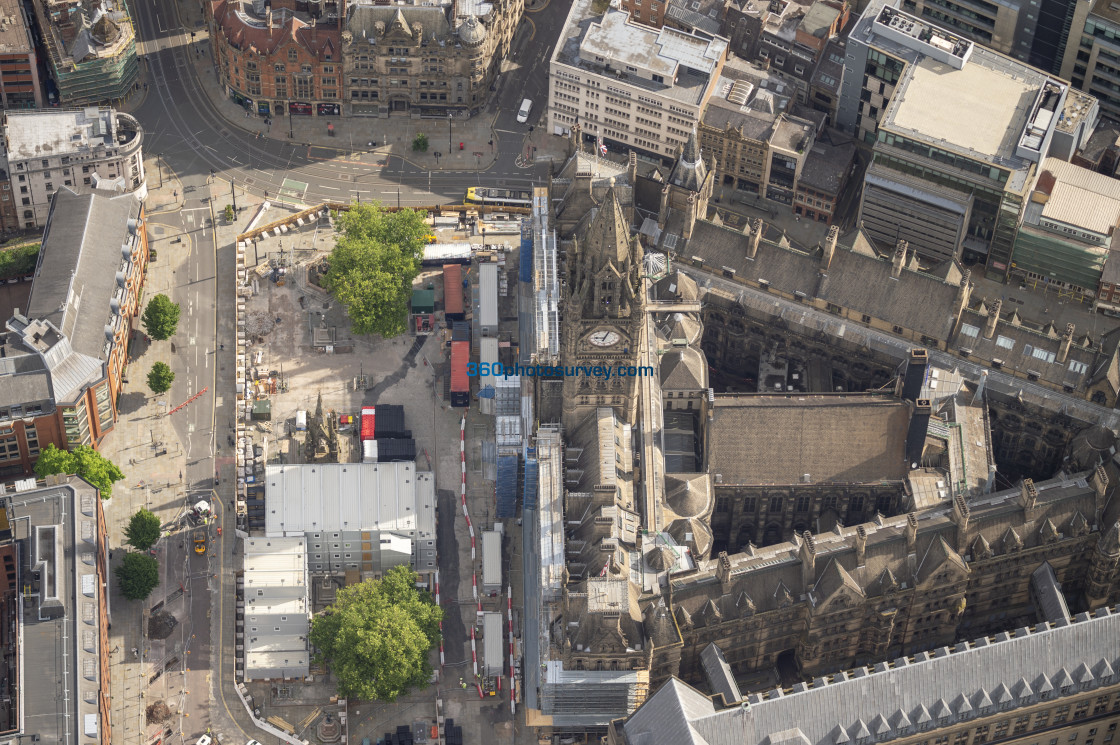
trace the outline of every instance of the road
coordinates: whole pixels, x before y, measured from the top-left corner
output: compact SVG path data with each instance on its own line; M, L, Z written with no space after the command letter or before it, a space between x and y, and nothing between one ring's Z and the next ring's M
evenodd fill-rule
M144 151L159 158L147 178L152 189L165 182L183 199L180 208L149 213L147 225L154 239L182 236L182 244L160 241L162 251L186 252L168 292L183 310L171 365L176 375L168 400L169 408L188 402L171 420L187 457L184 480L190 501L209 495L217 514L207 556L197 556L177 542L165 543L164 565L174 567L164 586L183 585L189 623L184 623L170 642L183 654L177 666L184 677L181 728L187 743L211 727L236 739L258 735L245 730L243 713L232 689L235 598L231 585L234 562L234 515L225 508L233 497L236 481L232 448L235 328L233 312L235 257L232 245L220 245L210 192L224 194L226 184L237 191L220 203L236 203L236 193L277 196L308 204L326 200L377 199L402 206L460 202L468 185L525 186L547 178L547 164L523 168L516 161L532 147L533 126L546 108L548 59L563 24L568 4L554 0L533 6L515 37L490 111L484 113L496 133L497 162L484 171L428 171L401 158L366 152L350 154L257 136L224 119L206 95L192 59L189 31L180 20L179 0L152 0L134 5L134 17L149 88L144 101L133 112L145 130ZM528 125L516 123L516 110L525 96L536 102ZM394 122L383 120L388 131Z
M546 107L548 59L563 24L567 4L554 0L530 11L513 39L511 57L502 63L505 71L495 94L496 106L478 116L492 118L498 134L498 160L486 171L428 171L400 158L365 152L341 159L334 150L257 137L223 119L205 94L195 72L190 45L190 31L179 22L179 0L154 0L136 5L135 16L150 87L144 102L133 112L146 131L145 151L157 154L185 180L214 174L256 194L284 195L306 204L327 200L376 199L391 202L399 187L402 206L460 202L467 187L475 185L524 186L546 179L548 166L544 163L521 169L515 163L537 133L514 121L521 98L532 97L536 104L528 125L534 125ZM393 119L380 120L389 132L393 125ZM292 183L299 184L298 195L290 193Z

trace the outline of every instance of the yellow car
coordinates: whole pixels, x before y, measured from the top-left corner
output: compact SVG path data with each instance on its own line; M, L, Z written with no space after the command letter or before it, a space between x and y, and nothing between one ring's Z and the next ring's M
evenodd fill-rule
M196 537L194 540L194 550L196 554L204 554L206 551L206 541L205 537Z

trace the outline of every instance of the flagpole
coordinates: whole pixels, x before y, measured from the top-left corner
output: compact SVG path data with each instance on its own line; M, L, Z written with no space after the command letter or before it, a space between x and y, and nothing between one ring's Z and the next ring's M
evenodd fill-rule
M595 152L595 175L600 177L599 159L601 140L598 127L596 129L596 139L594 148Z

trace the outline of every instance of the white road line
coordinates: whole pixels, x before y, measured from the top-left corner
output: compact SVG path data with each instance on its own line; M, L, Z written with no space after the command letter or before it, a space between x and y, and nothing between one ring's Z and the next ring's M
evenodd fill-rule
M340 190L340 188L338 187L332 187L324 185L321 185L319 188L327 190Z

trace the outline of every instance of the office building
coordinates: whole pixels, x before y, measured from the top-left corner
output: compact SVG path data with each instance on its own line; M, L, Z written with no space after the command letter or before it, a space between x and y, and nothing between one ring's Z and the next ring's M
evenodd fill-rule
M64 106L119 104L136 86L139 75L135 35L127 4L121 0L103 0L96 5L72 0L32 0L36 21L47 53L49 73L58 90L59 103Z
M731 59L725 65L699 122L697 134L704 158L712 162L716 184L733 185L735 189L787 204L792 204L794 187L802 172L815 135L815 125L810 121L793 115L791 111L795 91L785 80L758 70L738 59Z
M1113 244L1120 221L1120 181L1055 158L1043 160L1041 174L1024 211L1024 221L1015 240L1012 275L1080 296L1094 296L1100 283L1105 263L1114 248Z
M551 59L547 127L552 134L569 135L578 125L583 137L591 141L601 138L607 149L634 150L648 158L669 163L685 142L714 90L727 53L727 39L691 34L667 27L656 30L636 23L625 12L609 10L600 18L594 17L591 0L576 0L570 10L563 33Z
M435 573L435 494L432 473L417 473L414 462L386 463L336 463L275 465L267 467L265 497L267 509L265 532L266 537L306 537L308 570L314 574L342 574L349 570L360 571L363 577L377 577L396 565L410 565L421 575Z
M243 575L241 579L244 596L244 615L236 621L244 639L244 651L239 653L238 677L246 681L305 678L308 674L310 661L308 642L311 615L310 609L306 537L286 537L248 538L243 541L244 553Z
M123 376L149 255L142 203L135 196L78 192L65 185L54 193L28 303L8 320L0 344L0 475L30 472L41 450L51 443L64 450L81 444L96 447L116 424L118 398L123 388Z
M423 2L415 1L390 5L377 2L350 3L342 34L346 101L354 115L383 116L405 112L424 116L475 115L489 102L503 60L508 56L514 31L519 27L524 13L524 0L499 0L495 2Z
M4 485L0 492L0 592L3 619L2 632L5 676L0 681L0 738L14 743L22 740L74 745L112 742L112 724L110 692L109 593L108 550L104 512L97 490L78 477L53 477L45 484L34 479Z
M886 5L872 4L856 24L848 42L849 62L839 112L840 124L876 147L873 162L866 172L859 217L871 239L888 251L901 238L920 256L931 261L962 258L983 262L997 274L1007 274L1023 205L1059 128L1070 130L1064 140L1086 141L1095 121L1095 110L1085 110L1083 101L1067 99L1068 86L1063 82Z
M909 654L765 693L748 695L743 702L728 700L735 679L714 664L706 668L714 695L708 696L676 679L663 687L627 720L613 723L606 741L612 745L715 745L725 743L799 743L809 745L885 742L914 745L926 742L1006 742L1021 745L1037 742L1077 744L1113 742L1120 718L1120 677L1116 672L1116 639L1120 631L1120 608L1112 607L1070 618L1047 620L1014 631L982 636L927 652Z
M30 21L20 0L1 0L0 5L0 105L6 110L25 108L42 108L43 102L35 44L30 31Z
M1078 12L1069 34L1069 42L1065 48L1060 71L1061 77L1070 81L1072 85L1099 99L1103 115L1115 121L1120 121L1120 6L1111 0L1096 0L1077 3Z
M147 185L143 157L144 132L133 116L112 109L91 107L86 109L26 112L7 111L4 120L4 147L14 202L24 229L44 226L55 191L65 188L134 194L141 201L147 197Z

